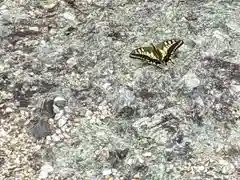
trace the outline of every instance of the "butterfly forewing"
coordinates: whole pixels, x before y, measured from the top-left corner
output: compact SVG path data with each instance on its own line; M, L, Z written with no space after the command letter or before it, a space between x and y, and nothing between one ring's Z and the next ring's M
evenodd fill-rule
M147 60L148 61L157 63L159 60L158 54L155 52L153 47L142 47L134 50L130 53L130 57L133 58L144 60Z

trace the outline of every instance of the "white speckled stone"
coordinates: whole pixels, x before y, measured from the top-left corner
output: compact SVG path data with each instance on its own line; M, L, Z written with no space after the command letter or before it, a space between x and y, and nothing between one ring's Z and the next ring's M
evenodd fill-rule
M150 152L146 152L142 155L145 157L151 157L152 155L152 153Z
M7 112L5 113L10 113L14 111L12 108L8 107L7 107L5 111Z
M55 143L56 142L60 141L61 138L57 135L55 133L53 136L52 134L52 139Z
M62 110L57 113L56 114L54 118L56 120L57 120L61 119L64 115L64 110Z
M102 172L103 176L107 176L111 174L112 172L112 170L110 169L104 169Z
M200 85L200 81L198 77L193 73L187 73L184 77L184 81L186 86L187 86L189 90L191 90L196 87Z
M49 173L50 173L54 170L52 166L48 163L45 163L41 168L40 173L38 177L38 179L46 179L47 178Z
M60 128L64 126L67 122L68 118L64 116L58 120L58 127L60 127Z
M75 15L69 12L65 12L63 15L64 18L68 20L75 21Z
M54 99L54 103L57 107L61 108L62 107L63 108L65 106L66 102L65 98L60 96L59 96Z

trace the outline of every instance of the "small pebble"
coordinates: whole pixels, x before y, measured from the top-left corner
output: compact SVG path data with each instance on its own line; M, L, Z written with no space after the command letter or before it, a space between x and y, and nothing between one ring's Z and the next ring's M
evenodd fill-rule
M76 127L80 126L80 123L74 123L75 128Z
M52 140L55 142L60 141L60 137L55 134L53 135L52 136Z
M72 123L73 122L69 121L66 123L67 127L71 127L72 125Z
M64 132L65 132L67 128L67 124L65 124L62 128L61 126L61 130Z
M107 176L112 174L112 170L110 169L104 169L102 172L103 176Z
M203 166L197 166L193 168L198 172L204 171L205 169L205 167Z
M71 127L67 127L65 130L65 132L70 132L71 131Z
M48 121L50 125L54 124L54 119L51 118L50 117Z
M59 137L60 139L64 139L64 135L63 134L59 134Z
M71 66L77 65L77 59L73 57L71 59L70 57L67 61L67 64Z
M58 127L60 127L60 128L64 126L67 122L68 118L66 118L65 116L63 117L62 118L58 120Z
M150 152L146 152L142 155L145 157L151 157L152 155L152 153Z
M62 134L61 130L59 129L57 129L56 132L56 134Z
M135 174L132 180L140 180L140 176L138 172L137 174Z
M40 179L46 179L47 178L49 173L53 172L53 170L54 170L52 166L47 163L45 164L41 167L40 173L38 177Z
M41 1L41 6L45 9L52 9L57 6L59 2L57 1L59 0L44 0L46 1Z
M51 141L52 139L50 135L46 137L47 142L48 141Z
M59 120L64 114L64 110L62 110L57 113L56 114L54 118L55 120Z
M40 29L36 26L32 27L29 27L29 30L38 32L39 30Z
M112 173L113 175L117 175L117 169L112 169Z
M145 163L144 162L144 161L140 156L138 159L141 164Z
M88 110L87 110L85 115L87 118L91 118L92 114L93 115L92 111Z
M6 137L7 133L8 134L3 128L1 129L0 130L0 137Z
M80 122L80 118L75 118L74 117L73 122L79 123L77 122Z
M128 159L127 164L131 166L134 162L134 160L132 159Z
M63 136L68 139L71 137L66 133L64 133Z
M5 111L7 112L5 113L10 113L14 111L12 108L8 107L7 107Z
M65 98L64 98L60 96L58 98L57 96L54 100L54 104L59 107L62 108L66 105L66 101Z
M55 114L55 119L56 119L60 118L64 113L64 110L60 108L54 104L53 105L53 111L56 115Z
M188 73L188 74L184 76L185 81L185 85L191 90L196 87L200 85L200 81L198 77L193 73Z
M75 19L75 15L69 12L65 12L63 15L64 18L68 20L74 21Z

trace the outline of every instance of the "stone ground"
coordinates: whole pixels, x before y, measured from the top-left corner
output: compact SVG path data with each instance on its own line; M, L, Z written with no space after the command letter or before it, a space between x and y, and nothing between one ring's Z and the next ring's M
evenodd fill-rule
M200 180L204 179L225 180L240 180L240 19L240 0L118 0L112 1L96 0L41 0L37 1L25 0L0 0L0 155L0 179L7 180L17 179L30 180L40 179L119 180ZM181 38L184 44L173 59L175 63L159 67L147 64L140 60L129 58L129 53L137 47L158 43L170 38Z

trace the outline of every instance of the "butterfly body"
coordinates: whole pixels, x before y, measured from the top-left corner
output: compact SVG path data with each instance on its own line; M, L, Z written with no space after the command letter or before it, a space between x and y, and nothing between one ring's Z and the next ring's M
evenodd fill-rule
M149 62L157 64L161 64L163 63L167 64L168 61L171 61L171 57L174 53L183 43L183 41L182 40L178 40L172 39L173 40L168 40L156 45L151 44L151 46L147 47L141 47L134 50L130 53L130 57L133 58L137 59L146 60Z

